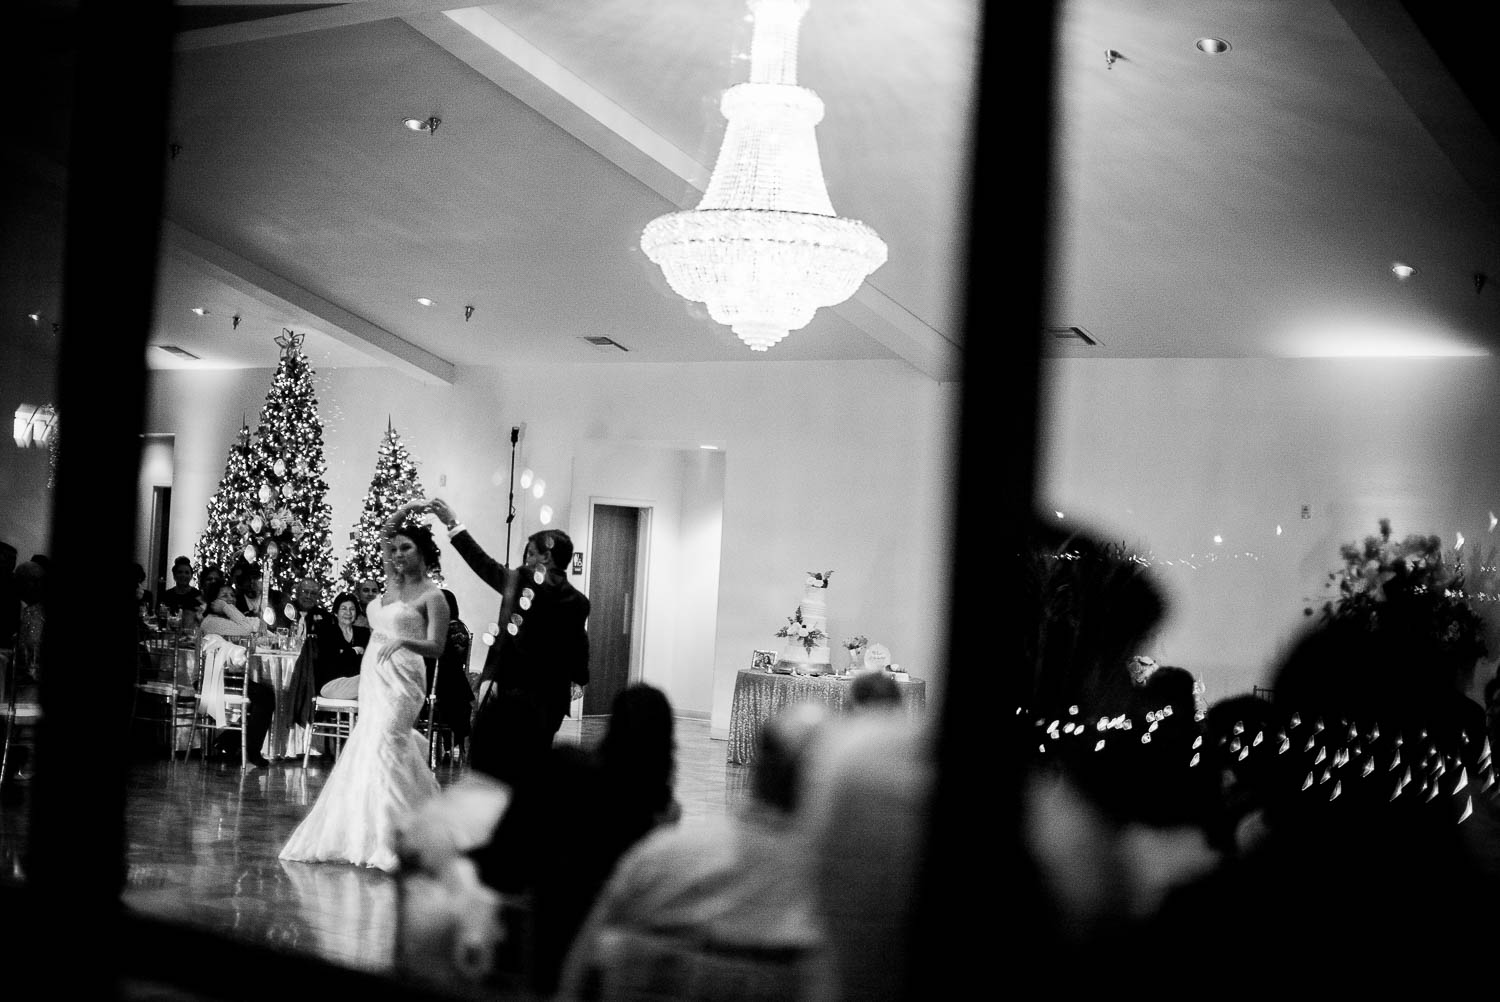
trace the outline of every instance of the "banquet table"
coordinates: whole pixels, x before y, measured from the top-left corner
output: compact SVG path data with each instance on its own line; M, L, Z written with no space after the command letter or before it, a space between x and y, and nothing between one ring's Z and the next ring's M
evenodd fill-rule
M261 754L270 759L302 756L307 739L306 727L293 724L292 692L290 686L293 673L300 651L296 649L281 649L258 647L250 656L250 678L270 686L275 696L271 724Z
M748 764L754 761L764 723L787 705L802 702L815 702L827 706L832 712L841 713L849 709L852 678L831 675L811 676L777 674L755 669L743 669L738 672L732 703L728 742L727 761L733 764ZM926 708L926 683L923 679L911 678L907 681L897 680L903 707L909 715L915 716Z

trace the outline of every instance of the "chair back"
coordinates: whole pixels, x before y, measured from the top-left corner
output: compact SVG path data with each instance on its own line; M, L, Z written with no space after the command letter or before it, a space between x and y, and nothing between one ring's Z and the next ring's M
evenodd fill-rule
M137 683L157 683L190 688L196 684L198 639L197 631L165 631L148 633L142 642L143 656L137 658Z
M255 638L251 634L233 635L204 634L200 644L197 690L199 695L199 711L214 719L222 727L226 721L225 696L244 698L249 666L249 659L254 650Z

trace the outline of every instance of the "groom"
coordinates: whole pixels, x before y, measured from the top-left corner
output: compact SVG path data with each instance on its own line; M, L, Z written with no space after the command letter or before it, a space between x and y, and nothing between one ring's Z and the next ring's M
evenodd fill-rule
M533 771L550 748L563 718L569 714L573 686L589 683L589 639L585 628L591 605L567 580L567 567L574 550L567 533L546 529L529 537L521 568L508 568L485 553L444 500L435 497L428 502L429 510L445 524L452 545L476 574L500 594L499 631L489 649L481 678L478 710L472 736L474 767L512 783Z

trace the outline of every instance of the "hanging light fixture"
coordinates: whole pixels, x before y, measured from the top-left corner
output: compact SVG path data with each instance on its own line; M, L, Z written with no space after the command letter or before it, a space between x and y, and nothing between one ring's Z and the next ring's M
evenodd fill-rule
M695 210L675 212L652 220L642 232L641 248L662 270L672 290L687 299L705 303L713 320L730 327L752 350L762 351L809 323L818 308L844 302L887 257L887 247L870 226L835 215L822 173L814 128L823 117L824 105L815 93L796 84L797 38L808 0L748 0L753 19L750 79L725 91L720 106L729 124L705 195Z

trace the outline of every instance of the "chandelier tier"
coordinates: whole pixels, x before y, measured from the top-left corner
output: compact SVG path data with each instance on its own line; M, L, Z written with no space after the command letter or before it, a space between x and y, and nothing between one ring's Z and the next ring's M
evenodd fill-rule
M752 350L762 351L809 323L818 308L839 304L853 295L867 275L887 260L887 246L869 225L835 215L823 176L814 130L825 110L817 94L796 84L797 38L808 0L748 0L754 21L749 81L729 88L723 95L720 108L727 121L724 139L706 192L696 209L667 214L651 221L642 232L641 248L660 267L673 291L687 299L705 303L712 318L733 330Z

